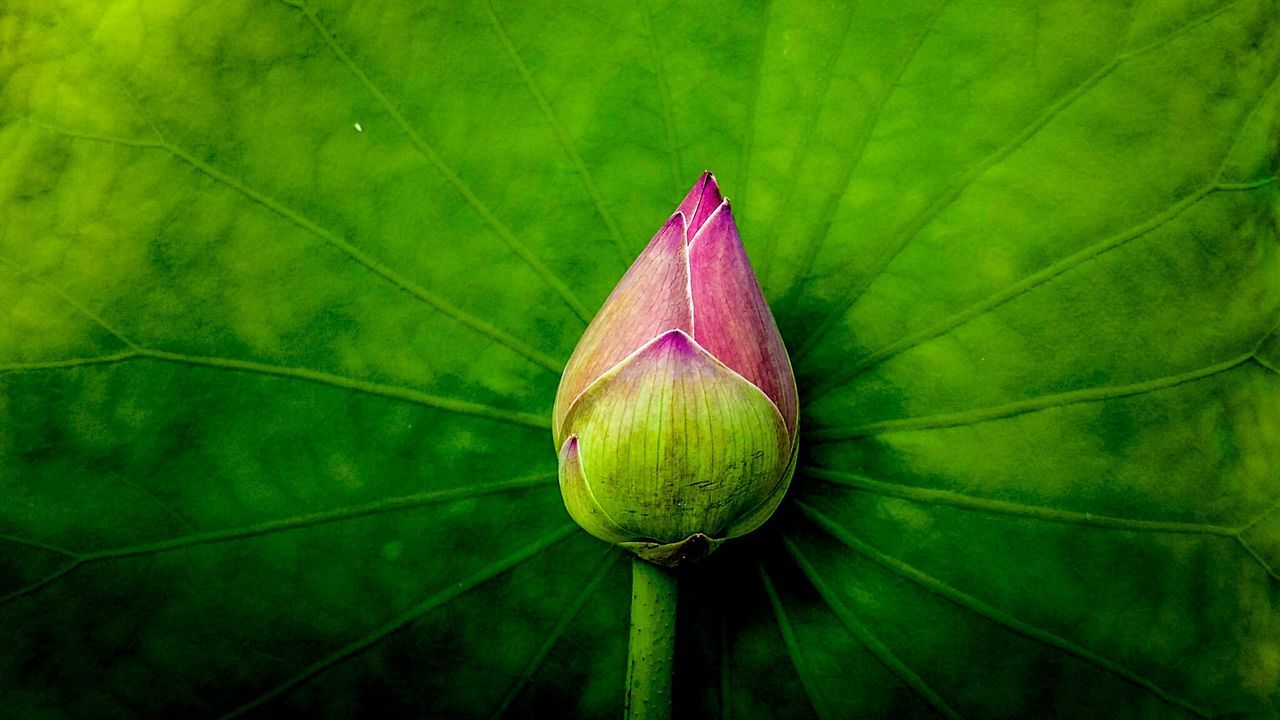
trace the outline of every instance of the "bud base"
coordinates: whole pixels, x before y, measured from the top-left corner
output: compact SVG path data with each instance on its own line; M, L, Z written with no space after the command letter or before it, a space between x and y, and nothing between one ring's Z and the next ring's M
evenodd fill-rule
M696 533L681 541L663 544L648 542L625 542L619 544L645 560L661 566L674 568L700 559L710 554L723 543L724 539L714 539L702 533Z

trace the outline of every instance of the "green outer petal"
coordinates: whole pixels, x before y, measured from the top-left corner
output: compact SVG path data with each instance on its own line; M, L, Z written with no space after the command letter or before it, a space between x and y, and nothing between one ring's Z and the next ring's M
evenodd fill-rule
M600 506L632 537L663 543L677 542L699 532L715 538L744 514L760 506L773 494L787 465L792 445L784 422L775 405L762 391L711 356L682 331L674 330L659 337L607 373L581 396L566 420L566 432L578 435L582 466Z
M592 535L607 542L616 544L634 540L633 536L627 534L601 507L594 496L583 471L576 436L570 436L565 442L559 455L559 481L562 498L571 517L584 529Z
M734 522L724 531L722 539L728 539L742 536L755 530L765 523L775 512L787 493L797 465L799 444L798 438L792 445L789 462L774 491L758 506Z

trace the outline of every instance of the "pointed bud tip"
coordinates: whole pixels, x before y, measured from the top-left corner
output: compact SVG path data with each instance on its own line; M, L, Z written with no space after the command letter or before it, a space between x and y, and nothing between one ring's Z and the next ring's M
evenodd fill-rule
M691 249L697 239L704 234L719 234L729 238L733 238L741 243L729 198L722 198L714 210L707 214L693 233L689 238L689 242Z
M704 184L704 190L712 196L717 198L721 197L721 192L718 180L714 174L709 170L704 172L699 181Z
M704 224L709 216L722 204L723 198L715 176L708 170L701 175L678 206L677 210L685 213L686 219L686 227L691 237L696 234Z
M684 330L676 328L666 331L655 339L648 351L655 353L665 351L675 354L690 354L696 351L694 340Z

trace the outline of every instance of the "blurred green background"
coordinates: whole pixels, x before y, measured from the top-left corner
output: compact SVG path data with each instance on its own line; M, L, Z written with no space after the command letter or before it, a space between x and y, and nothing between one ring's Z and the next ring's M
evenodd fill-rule
M621 714L629 584L626 558L572 526L558 495L548 417L561 365L610 288L703 169L717 171L792 354L804 405L801 467L790 498L770 525L697 566L682 583L676 716L727 718L1278 717L1280 710L1280 265L1277 260L1280 8L1274 0L629 3L6 0L0 9L0 716L16 718L397 717L613 717Z

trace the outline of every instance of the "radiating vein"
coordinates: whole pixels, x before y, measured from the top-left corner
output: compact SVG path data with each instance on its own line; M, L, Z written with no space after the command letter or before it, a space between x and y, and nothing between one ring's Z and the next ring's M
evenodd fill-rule
M492 407L487 405L430 394L415 390L354 379L304 368L281 366L227 358L199 356L149 349L142 352L143 357L176 363L276 376L302 380L410 402L446 411L537 429L550 429L550 420L544 416Z
M739 179L739 192L743 198L748 198L748 189L751 177L751 162L758 122L760 94L763 78L764 59L767 47L768 35L773 6L772 0L763 0L760 7L762 20L758 30L756 46L752 61L752 79L746 105L746 116L747 122L741 147L737 175Z
M854 148L843 167L832 191L827 197L820 220L816 225L804 249L791 296L793 302L803 293L817 256L830 230L842 200L847 195L853 178L880 123L883 112L899 87L903 77L914 61L947 4L948 0L939 0L912 43L909 50L898 64L889 80L873 103L870 115L864 123ZM787 172L792 181L787 184L788 191L797 184L797 167L793 167ZM771 242L776 232L771 232L768 238Z
M990 170L1027 143L1064 111L1090 92L1124 62L1160 48L1187 32L1209 22L1243 0L1232 1L1143 46L1125 52L1122 45L1110 60L1071 90L1045 107L1043 111L1008 142L966 170L958 180L946 188L894 237L885 252L881 254L866 277L853 285L840 299L831 304L832 308L793 355L794 362L807 356L862 295L919 233L960 197L966 189Z
M1273 77L1252 108L1246 113L1234 132L1230 143L1210 182L1142 223L1103 240L1048 267L1002 290L937 324L893 343L854 362L847 368L823 380L808 396L811 401L819 398L865 371L917 345L940 336L1049 281L1079 265L1133 240L1146 235L1166 224L1214 193L1249 191L1269 186L1276 181L1275 175L1252 181L1230 182L1222 178L1241 137L1260 109L1265 106L1270 95L1277 90L1279 77ZM1259 362L1266 365L1259 356Z
M389 498L366 504L278 519L245 526L184 535L163 540L83 552L68 551L72 561L45 577L0 597L0 603L35 592L71 572L91 563L169 552L198 546L252 538L283 532L309 528L388 513L399 512L470 498L550 486L557 474L550 472L457 488L425 492Z
M834 717L827 709L822 701L809 675L809 669L804 659L783 605L771 578L765 569L762 562L757 565L760 579L780 633L802 687L811 706L820 720L829 720Z
M444 300L440 295L426 289L352 245L348 241L275 200L231 177L175 146L166 144L166 149L176 157L213 179L233 189L328 243L375 274L380 276L410 295L424 302L463 325L509 348L551 372L560 372L561 364L546 354L536 350L508 333Z
M56 360L14 363L0 364L0 373L18 373L23 372L55 370L100 365L107 365L140 358L142 356L135 350L131 350L97 356L73 358Z
M814 467L805 467L800 470L805 476L832 485L927 504L945 505L965 510L1059 523L1141 532L1220 536L1230 538L1238 537L1244 528L1206 523L1147 520L1073 511L981 497L957 492L876 480L859 474Z
M684 188L681 177L682 169L677 131L674 115L673 99L666 69L662 59L662 55L657 46L658 38L648 0L639 0L638 5L648 33L647 47L650 57L650 62L654 72L667 140L671 177L676 194L681 194Z
M414 403L447 411L513 424L545 429L549 428L549 420L542 416L496 408L481 404L433 395L412 389L353 379L314 370L218 357L198 356L144 348L62 290L31 275L27 270L1 256L0 261L13 267L36 283L54 292L64 301L124 344L129 350L93 358L82 358L38 364L0 366L0 373L8 371L64 368L95 364L106 364L145 359L291 378Z
M1255 358L1260 366L1274 374L1280 375L1280 368L1278 368L1267 359L1260 355L1255 357Z
M534 349L522 341L454 305L437 294L426 289L354 246L345 239L277 200L226 174L164 139L154 142L127 143L131 146L162 150L173 157L284 219L343 253L370 272L382 278L407 294L425 303L444 315L487 338L512 350L537 365L553 373L560 373L563 364L548 355ZM34 124L70 138L101 142L117 142L115 138L81 133L30 120Z
M442 155L417 132L400 111L338 42L333 34L321 20L309 1L285 2L302 12L333 53L392 119L416 150L426 158L498 237L555 292L582 322L588 322L591 314L566 283L526 246L512 232L472 190L444 159Z
M71 138L114 145L144 149L166 149L163 143L159 140L143 140L99 133L76 131L60 127L31 116L19 116L18 120L42 129ZM145 119L150 124L149 117Z
M846 2L841 5L843 12L834 33L837 42L824 53L823 61L815 74L817 81L817 89L803 117L798 139L779 188L782 199L776 204L776 213L764 235L765 241L762 253L761 268L767 288L770 284L776 251L779 222L789 213L798 183L800 166L808 156L814 133L829 93L837 64L844 52L858 3Z
M959 312L935 324L874 351L822 380L806 397L809 403L817 400L871 368L918 345L946 334L1018 297L1103 254L1159 229L1215 193L1256 189L1271 184L1275 178L1267 178L1251 183L1232 183L1213 182L1193 192L1144 222L1106 238L1012 284Z
M554 474L543 473L506 480L444 490L429 491L390 498L366 504L274 520L236 528L191 534L154 542L112 548L85 553L80 556L81 562L91 562L167 552L202 545L245 539L287 531L309 528L361 518L409 510L488 495L528 490L534 488L549 488Z
M616 549L611 547L600 559L599 566L584 587L575 594L573 601L565 604L563 612L552 627L547 637L523 669L490 717L493 720L503 717L537 672L560 639L589 599L595 595L604 579L621 555Z
M1280 509L1280 499L1278 499L1257 516L1239 528L1239 532L1243 534L1261 523L1267 516Z
M810 442L836 442L895 432L905 432L972 425L1062 406L1140 395L1199 380L1233 369L1254 358L1252 352L1198 369L1126 385L1094 387L1080 390L1046 395L999 405L951 413L879 421L851 427L827 427L810 431L806 438Z
M566 129L554 111L539 84L523 60L509 34L493 7L492 0L485 0L484 6L494 30L518 74L523 80L578 176L612 238L622 262L626 266L630 264L633 255L626 246L621 230L616 220L607 208L604 198L595 183L593 176L577 151Z
M33 594L79 568L83 563L79 560L72 560L51 573L43 577L0 596L0 605L20 597Z
M394 400L408 402L449 412L477 417L504 423L537 429L548 429L551 421L545 416L493 407L488 405L435 395L404 387L366 381L300 367L294 367L220 357L199 356L145 348L136 349L95 357L41 362L0 365L0 372L31 372L149 360L300 380Z
M808 518L842 544L893 573L964 609L1024 636L1077 657L1095 666L1144 689L1167 703L1177 706L1201 718L1209 718L1207 711L1161 687L1128 667L1042 628L1022 620L923 572L908 563L888 555L857 538L834 521L803 501L797 501L793 504Z
M0 255L0 261L15 269L22 276L52 292L83 316L90 320L128 348L137 349L138 345L107 321L71 296L62 289L37 277L26 268Z
M800 468L800 472L807 477L829 484L929 504L941 504L968 510L1046 521L1129 531L1214 536L1225 537L1235 541L1274 579L1280 580L1280 576L1269 562L1262 557L1244 535L1259 524L1270 514L1280 508L1280 499L1274 502L1255 517L1241 525L1235 526L1128 518L1065 510L979 497L957 492L880 481L859 474L809 466Z
M955 710L916 673L897 657L887 645L873 634L841 600L789 538L783 537L784 547L833 613L858 640L876 657L879 662L896 675L926 701L941 715L951 720L962 720L962 716Z
M115 481L157 509L163 512L188 531L198 533L199 529L193 521L166 501L154 490L132 480L126 475L108 469L103 475Z
M4 533L0 533L0 542L20 545L61 555L70 558L75 558L78 554L64 548L51 544L25 537Z
M1280 581L1280 575L1269 561L1264 558L1248 540L1246 536L1252 529L1260 524L1270 515L1280 509L1280 499L1278 499L1248 522L1239 528L1236 538L1240 545L1264 570L1272 579Z
M1280 581L1280 574L1272 566L1253 546L1249 541L1242 536L1237 537L1238 542L1244 549L1263 569L1273 580Z
M479 586L530 559L572 534L578 528L575 524L569 523L468 576L429 596L379 625L357 639L333 651L295 675L276 685L262 694L221 716L222 720L240 717L290 692L294 689L333 667L360 654L407 627L433 610L448 604Z

